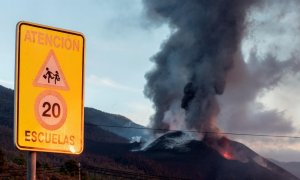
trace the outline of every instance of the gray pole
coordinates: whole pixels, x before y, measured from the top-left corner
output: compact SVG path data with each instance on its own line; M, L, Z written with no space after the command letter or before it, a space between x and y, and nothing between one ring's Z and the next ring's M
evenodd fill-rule
M81 180L81 165L79 161L78 165L79 175L79 180Z
M27 160L27 180L36 180L36 152L32 151L28 151Z

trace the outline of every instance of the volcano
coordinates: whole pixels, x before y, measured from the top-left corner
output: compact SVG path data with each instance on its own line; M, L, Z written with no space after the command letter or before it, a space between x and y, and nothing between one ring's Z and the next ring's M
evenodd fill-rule
M204 138L203 140L197 140L190 134L179 131L166 133L149 144L141 151L139 153L151 159L156 161L165 166L173 169L175 173L183 178L192 179L261 179L294 180L298 179L298 178L258 154L243 144L226 138L226 146L230 148L230 152L219 153L222 151L216 150L213 145ZM223 144L225 140L221 138L220 140Z

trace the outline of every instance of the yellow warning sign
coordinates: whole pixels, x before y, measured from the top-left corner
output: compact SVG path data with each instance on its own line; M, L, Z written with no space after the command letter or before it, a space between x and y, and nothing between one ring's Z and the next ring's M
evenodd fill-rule
M84 36L80 33L62 29L26 22L20 22L17 27L16 62L15 103L15 143L18 148L22 150L79 154L83 151L84 131L84 113L83 109L84 81L84 71L85 41Z

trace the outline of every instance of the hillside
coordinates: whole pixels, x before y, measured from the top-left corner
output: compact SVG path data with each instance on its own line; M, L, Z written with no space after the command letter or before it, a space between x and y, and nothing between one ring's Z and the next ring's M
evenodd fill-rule
M12 121L14 113L14 91L10 89L4 87L0 85L0 125L9 126L7 127L13 128L13 121Z
M136 143L129 143L129 136L123 137L102 128L98 123L102 123L107 126L129 126L142 127L132 122L128 119L122 116L107 113L90 108L85 108L85 131L84 150L81 155L68 155L52 153L38 153L37 159L38 177L43 178L47 177L51 179L74 179L73 177L76 173L78 168L76 163L81 162L82 176L91 177L97 179L119 179L123 176L126 180L138 177L160 179L160 175L172 176L172 173L165 167L160 166L159 163L137 155L130 150L139 148L140 144ZM23 177L26 170L26 151L20 151L15 148L13 141L13 129L14 107L13 103L14 97L14 91L10 89L0 86L0 141L1 145L0 150L0 179L4 177ZM132 131L130 135L134 136L139 135ZM126 136L126 130L122 132Z
M125 138L130 139L135 136L139 136L145 138L143 139L147 139L149 136L148 132L140 128L144 127L133 122L129 119L123 116L104 112L93 108L85 107L85 122L88 123L93 124L100 128L111 132ZM122 127L126 127L126 128L122 128Z
M172 168L183 177L190 179L266 179L289 180L294 180L299 179L294 176L280 167L265 159L244 145L235 141L227 140L228 144L232 149L230 158L223 156L203 140L202 141L196 140L188 134L178 131L176 132L171 132L163 135L147 146L144 150L139 152L139 153L156 161L161 162L161 164ZM243 158L243 162L242 160L238 158Z
M87 124L93 125L94 130L101 129L98 131L104 130L108 131L130 140L133 136L140 136L146 139L150 136L144 129L138 129L144 127L133 122L129 119L123 116L104 112L93 108L85 107L84 109L85 113L84 117L86 125ZM13 123L12 119L14 118L14 91L10 89L4 87L0 85L0 125L7 126L10 128L13 128ZM122 127L133 127L133 129L129 128L119 128Z
M300 178L300 162L281 162L274 160L271 159L271 161L278 165L278 166L282 167L290 172L299 178Z
M118 126L133 127L140 128L141 126L134 123L124 116L107 113L91 108L85 108L85 147L84 152L80 155L69 155L50 153L38 153L37 165L41 172L48 172L52 168L60 167L46 177L55 177L59 179L67 179L73 176L77 168L76 162L80 162L82 165L83 176L97 178L122 179L197 179L201 178L224 179L239 179L249 177L256 179L260 177L267 179L281 178L288 177L287 179L295 179L292 175L275 165L271 164L271 167L282 174L276 174L253 161L246 163L226 159L217 152L203 142L186 138L183 134L179 132L166 134L157 139L141 151L131 151L141 148L141 143L128 143L131 136L142 136L147 137L147 133L142 129L117 128ZM22 173L9 172L11 170L21 169L25 171L26 157L26 152L17 150L13 143L13 98L14 94L13 90L0 86L0 142L2 145L0 148L0 179L3 172L7 172L7 176L21 176ZM249 159L257 155L257 154L242 144L231 142L241 149L246 149ZM287 169L298 168L293 164L285 164L275 163ZM72 163L73 169L67 169Z

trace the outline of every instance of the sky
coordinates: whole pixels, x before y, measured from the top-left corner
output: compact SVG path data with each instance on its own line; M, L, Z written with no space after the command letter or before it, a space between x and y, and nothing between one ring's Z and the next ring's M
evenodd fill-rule
M152 64L149 60L152 55L159 50L161 44L168 36L170 31L167 25L154 28L145 20L143 13L143 6L139 0L123 1L116 0L104 1L50 1L44 2L32 0L33 1L17 1L1 2L1 18L0 16L1 28L0 35L2 38L0 45L0 57L1 61L0 72L0 84L12 88L14 87L15 40L15 34L16 24L20 21L27 21L72 30L81 32L85 35L86 43L85 106L92 107L103 111L120 114L124 115L138 123L144 125L148 124L149 117L152 113L151 102L143 97L143 89L145 82L144 76L145 72L151 69Z
M150 116L153 112L152 103L144 96L143 91L146 82L144 75L153 68L153 64L150 60L160 49L162 44L170 37L172 30L167 23L154 23L146 18L141 0L105 0L101 1L91 0L87 1L71 0L60 1L62 0L44 1L32 0L22 1L13 0L0 2L0 21L1 25L0 36L0 85L14 89L15 43L16 24L20 21L27 21L81 32L85 35L86 41L85 94L85 106L94 108L111 113L124 115L139 124L148 125ZM300 44L299 33L300 25L294 21L299 19L299 11L290 3L283 7L275 3L266 8L256 9L249 21L251 25L242 45L243 54L247 60L251 51L255 47L258 54L263 57L270 51L281 61L288 59L293 52L297 52ZM260 90L253 102L263 105L264 111L271 110L281 113L293 129L292 133L288 130L277 129L272 131L273 126L266 124L266 130L254 127L249 130L258 129L255 133L268 134L283 134L300 135L300 122L298 118L300 114L300 98L298 94L300 75L291 73L283 76L280 81L270 88ZM264 155L270 157L285 161L300 160L300 140L280 139L265 139L254 142L254 138L242 139L232 137L243 142ZM223 115L230 107L226 98L220 98L222 108L220 118L227 119ZM232 128L220 119L220 124L225 130L238 131L246 131L237 127ZM284 12L287 7L291 9L288 13Z

